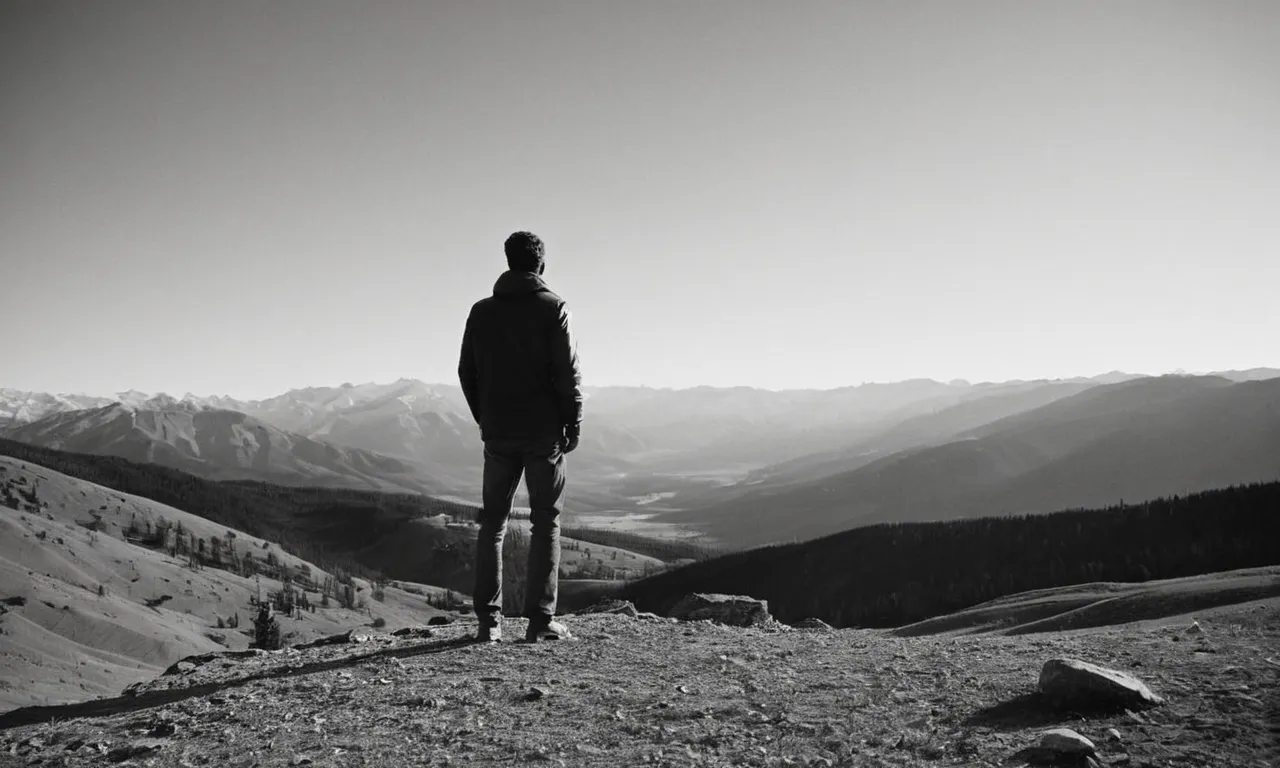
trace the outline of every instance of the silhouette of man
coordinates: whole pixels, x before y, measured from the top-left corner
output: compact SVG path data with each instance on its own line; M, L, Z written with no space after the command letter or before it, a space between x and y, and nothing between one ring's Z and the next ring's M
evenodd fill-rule
M492 295L472 305L463 336L459 368L461 386L484 443L483 500L475 559L474 609L479 622L478 641L500 642L502 634L502 547L514 495L523 474L530 501L532 527L523 615L529 620L525 641L570 638L568 628L555 620L560 552L559 523L566 481L564 457L578 446L583 403L579 364L567 306L543 281L545 247L540 238L529 232L515 232L503 244L509 268L496 281Z

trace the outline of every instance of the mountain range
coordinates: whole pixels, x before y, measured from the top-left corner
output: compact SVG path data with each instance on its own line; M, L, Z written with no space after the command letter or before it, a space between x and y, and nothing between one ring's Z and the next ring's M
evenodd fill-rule
M726 545L741 546L819 535L862 524L892 519L932 519L1099 503L1274 477L1266 465L1280 466L1270 431L1270 383L1280 380L1280 370L1261 368L1206 376L1147 377L1119 372L1060 380L973 383L922 379L812 391L700 387L678 390L641 387L588 387L583 443L572 459L568 511L615 519L634 516L694 530ZM124 392L110 398L0 390L0 437L52 448L152 462L211 478L425 493L472 503L479 499L481 443L459 387L402 378L396 382L307 387L262 400ZM1189 449L1212 444L1217 451Z
M702 503L664 516L667 521L689 526L738 547L788 540L802 540L868 524L1045 512L1076 507L1097 507L1238 484L1280 480L1280 378L1235 383L1223 377L1166 376L1098 386L973 427L969 418L973 404L905 422L878 439L869 439L820 465L798 461L758 472L755 480L697 499ZM918 444L883 455L874 446L901 446L916 440ZM988 402L988 415L1000 412L999 402Z

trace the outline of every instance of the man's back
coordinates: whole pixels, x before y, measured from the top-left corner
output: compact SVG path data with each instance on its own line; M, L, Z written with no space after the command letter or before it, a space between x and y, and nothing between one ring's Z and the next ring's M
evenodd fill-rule
M464 334L459 373L464 392L484 440L558 437L581 421L582 401L578 361L566 303L548 288L540 275L525 271L509 270L498 278L492 295L473 305Z

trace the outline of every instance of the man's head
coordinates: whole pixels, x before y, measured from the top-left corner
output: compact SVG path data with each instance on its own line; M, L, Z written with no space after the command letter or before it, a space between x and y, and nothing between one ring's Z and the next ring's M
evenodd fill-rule
M508 237L504 244L504 248L509 268L516 271L523 271L541 274L545 267L544 257L545 247L541 239L532 233L525 231L518 231Z

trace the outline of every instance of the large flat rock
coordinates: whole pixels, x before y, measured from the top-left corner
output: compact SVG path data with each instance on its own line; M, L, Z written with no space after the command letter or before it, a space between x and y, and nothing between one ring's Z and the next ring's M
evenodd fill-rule
M1051 659L1044 664L1039 679L1039 688L1042 694L1056 704L1086 709L1128 708L1133 709L1149 707L1163 703L1163 699L1154 693L1142 682L1132 675L1075 659Z
M681 599L668 613L670 617L688 621L707 620L731 626L746 627L769 624L771 620L766 601L744 596L709 593L693 593Z

